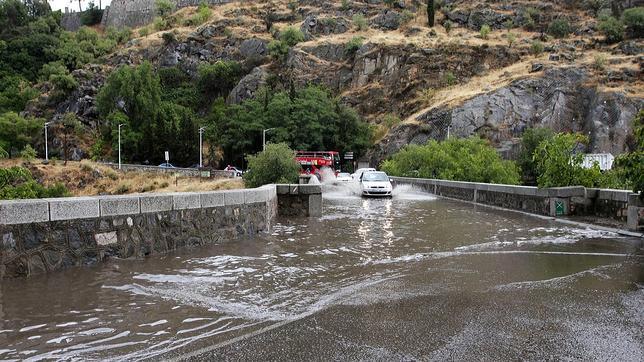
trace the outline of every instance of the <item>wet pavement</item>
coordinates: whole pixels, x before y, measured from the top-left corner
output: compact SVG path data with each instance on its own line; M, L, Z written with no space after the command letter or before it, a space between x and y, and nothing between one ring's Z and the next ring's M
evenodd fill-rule
M561 224L540 218L441 199L401 186L392 199L362 199L346 188L326 187L324 217L316 219L281 220L270 235L175 253L143 260L123 260L26 279L1 281L0 294L0 359L61 360L114 359L119 360L178 359L201 360L534 360L552 359L644 361L644 257L638 249L642 239L624 237L608 232Z

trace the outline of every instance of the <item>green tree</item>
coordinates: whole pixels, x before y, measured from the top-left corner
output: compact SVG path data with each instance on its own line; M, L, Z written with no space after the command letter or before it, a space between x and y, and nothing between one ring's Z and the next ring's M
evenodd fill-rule
M267 145L266 150L254 156L248 156L248 167L250 171L243 175L247 187L258 187L266 184L277 183L297 183L299 172L301 167L295 158L295 152L284 143L272 144Z
M590 169L585 169L582 165L584 158L584 154L576 151L579 146L588 142L588 138L582 135L576 134L559 133L552 137L541 142L535 151L533 157L537 173L537 183L540 188L574 186L581 186L592 187L597 185L601 173L597 165Z
M556 19L552 21L548 27L548 33L553 36L557 38L564 38L568 36L572 31L572 29L568 21L568 20L560 18L561 19Z
M633 191L640 194L640 199L644 200L644 110L641 110L633 121L633 133L635 140L634 148L628 153L619 156L616 160L615 165L623 170L626 180L633 185Z
M521 142L521 148L518 156L517 163L522 172L524 183L529 184L536 184L537 174L536 165L533 156L536 149L543 141L552 139L555 133L549 128L531 128L524 132Z
M464 181L509 184L518 184L520 179L516 165L511 161L503 161L496 150L489 145L487 141L477 137L462 139L453 138L440 142L433 140L424 145L408 145L382 164L381 168L391 175L398 176L429 178Z
M63 151L64 163L66 166L69 156L69 145L71 136L79 133L82 129L82 125L74 113L69 112L64 115L61 125L60 129L63 135Z
M12 75L0 79L1 86L0 87L0 114L7 112L21 112L29 101L37 96L38 92L33 88L31 86L27 80L18 75Z
M218 97L226 97L237 84L243 75L241 66L236 61L218 61L213 64L203 64L198 67L198 89L202 92L204 101L210 103Z
M616 43L621 41L624 37L624 26L621 21L618 20L613 17L605 17L600 20L598 27L599 29L604 35L607 43Z
M58 183L50 187L45 187L34 180L31 173L28 169L21 167L16 166L7 168L0 168L0 200L15 199L22 199L45 198L70 196L69 192L63 184Z
M0 115L0 146L11 156L21 150L32 141L33 137L36 136L44 123L42 120L22 117L13 112L8 112Z
M630 34L631 37L636 38L640 38L644 37L644 7L636 7L625 10L622 15L622 20Z

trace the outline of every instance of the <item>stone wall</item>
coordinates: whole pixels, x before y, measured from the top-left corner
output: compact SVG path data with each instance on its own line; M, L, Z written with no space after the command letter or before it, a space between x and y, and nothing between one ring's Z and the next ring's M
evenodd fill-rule
M81 12L69 12L62 15L61 24L62 28L68 31L75 31L79 29L82 25L81 18Z
M268 231L278 211L277 185L269 185L254 189L193 193L142 194L137 195L6 201L0 201L0 278L25 276L58 270L73 266L93 264L111 257L126 258L142 258L150 255L161 254L184 247L190 247L232 240L242 236L249 236Z
M124 27L124 26L135 27L151 23L155 16L155 0L112 0L108 11L104 12L104 17L101 23L105 26ZM173 0L177 9L189 6L197 6L203 1L213 5L223 4L231 2L233 0Z
M278 212L280 216L289 217L298 216L317 217L322 215L322 202L321 185L316 185L301 184L297 185L277 185L278 205Z
M587 189L581 186L543 189L532 187L427 179L394 177L395 182L401 184L410 184L440 196L473 202L541 215L558 216L593 216L599 218L606 218L625 223L630 230L637 231L644 230L644 207L637 195L625 190Z
M185 176L194 177L228 178L232 178L235 177L234 173L230 171L220 170L212 170L206 169L202 170L194 168L168 168L148 165L126 164L121 164L121 170L124 172L140 172L163 173L178 173ZM118 170L118 164L114 163L104 163L105 165L117 170Z

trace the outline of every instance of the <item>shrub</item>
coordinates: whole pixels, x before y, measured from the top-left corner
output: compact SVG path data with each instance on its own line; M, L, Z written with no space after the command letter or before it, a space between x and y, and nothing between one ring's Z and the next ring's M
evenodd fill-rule
M284 29L284 30L280 32L279 36L279 40L285 43L290 47L294 46L300 42L304 41L304 34L298 29L294 27L290 26Z
M170 15L174 10L175 8L175 4L169 0L156 0L155 2L156 14L161 17L166 17Z
M301 167L295 158L295 153L284 143L268 144L265 151L261 152L255 156L248 156L248 168L251 170L243 175L247 187L258 187L266 184L275 183L296 183L298 179Z
M445 83L449 86L452 86L456 84L457 82L457 78L454 74L453 72L449 71L445 74L444 79Z
M20 153L20 157L27 161L31 161L35 159L37 155L35 149L30 145L26 145Z
M81 18L81 24L87 26L95 25L100 23L102 18L103 12L99 7L95 6L95 4L92 0L88 5L87 9L81 13L80 20Z
M218 97L226 97L230 91L234 88L243 75L240 64L234 61L218 61L213 64L203 64L198 67L198 73L197 86L200 92L204 95L206 100L209 101Z
M504 28L509 31L515 27L514 21L510 19L507 19L503 24Z
M177 40L175 34L172 32L166 32L162 34L162 38L164 42L165 45L169 45L175 43Z
M579 186L592 187L596 186L601 173L597 165L590 169L585 169L582 165L584 158L584 154L575 151L580 144L585 144L589 141L587 137L579 134L575 134L559 133L550 139L543 140L536 149L533 155L533 160L536 167L537 177L537 183L540 188L574 186Z
M571 27L569 23L566 19L560 19L556 19L552 21L548 27L548 33L556 38L564 38L568 36L572 31Z
M542 42L538 40L534 40L531 44L531 53L536 56L538 56L542 54L544 50L544 46Z
M480 35L482 39L488 39L491 32L491 29L489 25L487 24L483 24L481 27L480 31Z
M11 199L24 199L39 198L62 197L69 196L69 192L63 184L58 183L53 186L45 187L34 180L31 173L28 169L21 167L16 166L7 168L0 168L0 199L4 200Z
M415 17L414 13L406 9L402 11L401 16L401 24L406 24L412 21Z
M4 159L9 157L9 153L0 145L0 159Z
M277 60L281 60L285 59L286 55L287 55L290 48L287 44L279 40L272 40L268 45L268 51L270 56Z
M607 58L606 55L602 54L598 54L594 56L594 67L598 70L604 70L607 62Z
M624 178L632 185L634 193L640 192L640 200L644 200L644 110L641 110L633 121L633 133L635 140L635 147L631 152L621 155L616 160L615 165L623 170Z
M448 20L446 20L443 24L443 26L447 34L449 34L451 31L453 27L453 25L452 21Z
M360 49L363 45L364 38L359 36L354 36L345 46L345 53L348 55L352 55Z
M161 31L169 29L171 25L168 21L163 18L159 17L155 17L153 21L153 26L156 31Z
M592 12L596 15L598 14L600 10L609 6L608 1L609 0L584 0L584 4L583 4L586 9Z
M508 32L507 36L508 46L511 48L514 44L515 43L517 38L515 33L509 32Z
M502 160L494 148L490 146L488 142L478 137L472 137L463 139L453 138L440 142L433 140L424 145L408 145L381 165L381 169L394 176L410 176L426 178L434 178L474 182L483 182L509 184L519 184L519 174L514 162Z
M106 35L108 39L112 40L118 44L123 44L130 40L132 36L132 32L131 28L127 27L122 27L124 28L119 29L112 27L108 27L106 31Z
M517 163L522 173L524 183L529 184L535 184L537 175L536 166L534 162L533 155L535 151L541 142L552 139L555 133L549 128L530 128L524 132L521 141L521 147L517 159Z
M527 30L531 31L535 30L536 26L536 21L535 19L539 17L539 12L538 10L534 8L529 7L524 10L522 18L522 23L521 25Z
M353 23L353 24L358 31L364 31L368 29L369 27L366 18L361 14L355 14L352 19Z
M341 3L341 10L345 11L350 9L350 4L349 0L342 0Z
M616 43L622 41L624 37L624 26L621 21L618 20L613 17L605 17L600 20L598 27L599 29L604 35L607 43Z
M416 99L424 106L430 106L437 92L436 89L432 88L426 88L428 89L418 90Z
M644 7L636 7L625 10L622 15L622 20L626 27L629 32L633 37L640 38L644 37Z
M191 18L186 21L187 25L197 26L202 24L208 21L212 16L212 11L206 3L202 2L199 6L197 11Z
M149 27L145 26L145 27L140 28L138 34L139 32L139 36L143 37L147 37L148 36L150 32Z

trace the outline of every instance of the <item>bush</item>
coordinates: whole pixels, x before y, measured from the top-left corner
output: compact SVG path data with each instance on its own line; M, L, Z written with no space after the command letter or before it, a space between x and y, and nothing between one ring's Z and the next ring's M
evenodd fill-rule
M636 7L625 10L622 15L622 22L626 25L627 29L632 37L640 38L644 37L644 7Z
M132 36L132 32L131 28L127 27L122 27L124 28L119 29L112 27L108 27L106 31L106 35L108 39L112 40L118 44L123 44L130 40Z
M15 166L7 168L0 168L0 199L4 200L11 199L21 199L44 198L70 196L69 192L63 184L58 183L50 187L45 187L34 180L31 173L28 169L21 167Z
M586 169L582 166L584 158L584 154L576 151L579 144L585 144L589 141L587 137L579 134L572 134L560 133L549 139L547 139L541 142L533 154L533 160L536 166L537 176L537 183L540 188L574 186L578 186L593 187L597 185L601 173L597 165L590 169Z
M35 149L30 145L26 145L20 153L20 157L27 161L31 161L35 159L37 155Z
M197 11L191 18L186 21L187 25L195 26L200 25L204 23L209 20L212 16L212 11L207 4L202 2L199 6Z
M527 30L531 31L535 30L536 26L536 20L539 16L539 12L538 10L534 8L529 7L524 10L522 18L522 23L521 25Z
M538 40L534 40L531 44L531 52L534 56L538 56L542 54L544 50L544 46L542 42Z
M453 27L453 25L452 21L448 20L446 20L443 24L443 26L447 34L449 34L451 31Z
M284 60L287 55L290 48L287 44L279 40L272 40L268 45L268 51L270 56L277 60Z
M156 0L155 2L156 14L161 17L166 17L170 15L175 9L175 4L169 0Z
M219 61L213 64L203 64L198 67L198 76L197 85L207 101L210 101L219 97L226 97L231 90L235 87L243 75L241 67L236 61Z
M364 31L368 29L369 27L366 19L363 14L355 14L352 19L353 23L353 24L358 31Z
M290 26L284 29L284 30L280 32L279 36L279 40L286 44L290 47L294 46L300 42L304 41L304 34L298 29L294 27Z
M483 24L481 27L480 31L480 35L482 39L488 39L491 32L491 29L489 25L487 24Z
M342 0L341 3L341 10L345 11L348 10L349 10L350 6L349 0Z
M640 110L633 122L633 132L635 140L635 147L631 152L621 155L616 159L615 165L623 170L625 179L632 185L634 193L640 192L640 200L644 200L644 110Z
M571 27L569 23L566 19L554 19L548 27L548 33L556 38L564 38L568 36L572 31Z
M600 10L609 6L608 1L609 0L584 0L584 7L595 14L596 16L600 11Z
M165 45L169 45L175 43L177 40L175 34L172 32L166 32L162 34L162 38L164 42Z
M595 69L600 70L604 70L607 62L607 58L606 55L602 54L598 54L594 56L594 65Z
M519 184L519 174L516 166L513 162L502 160L496 150L489 145L487 141L477 137L461 139L453 138L440 142L432 140L425 145L408 145L382 164L381 168L389 174L395 176L430 178L475 182L511 184Z
M155 17L153 21L153 26L156 31L160 31L167 30L171 27L171 23L165 19L164 19L160 17Z
M81 24L85 26L89 26L98 24L102 21L103 10L97 7L93 1L89 3L89 4L87 9L81 13Z
M514 44L515 43L517 38L515 33L509 32L507 33L507 37L508 47L510 47L511 48Z
M345 46L345 53L348 55L352 55L360 49L363 45L364 38L359 36L354 36Z
M423 106L427 107L431 105L434 98L436 96L437 90L433 88L426 88L428 89L419 90L417 93L417 99Z
M140 37L146 37L148 36L150 32L149 27L145 26L145 27L140 28L138 32Z
M605 37L607 44L616 43L622 41L624 37L624 26L621 21L618 20L613 17L605 17L600 20L598 27L599 29Z
M277 144L268 144L265 151L261 152L255 156L248 156L248 167L250 171L244 174L243 177L247 187L253 188L272 183L297 183L301 166L296 160L294 151L289 148L284 142Z
M549 128L530 128L524 132L521 142L521 146L517 160L517 164L521 170L524 183L529 184L536 184L537 172L533 157L535 151L542 141L553 139L555 133Z
M410 11L406 9L402 11L401 15L401 19L400 23L402 24L406 24L410 22L415 18L415 14Z
M452 86L456 84L457 82L457 78L454 74L453 72L449 71L445 74L444 79L445 83L449 86Z

